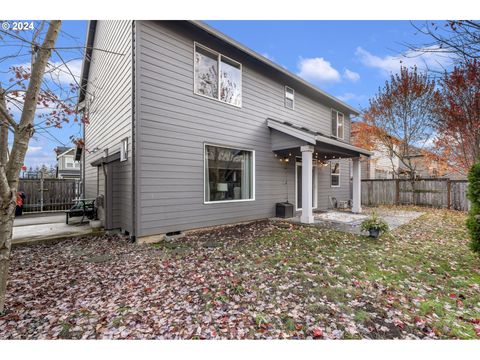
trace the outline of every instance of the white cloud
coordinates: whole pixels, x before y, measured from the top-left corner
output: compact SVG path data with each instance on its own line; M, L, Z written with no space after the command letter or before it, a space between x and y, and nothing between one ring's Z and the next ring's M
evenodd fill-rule
M29 146L27 152L27 154L36 154L42 151L42 146Z
M317 57L313 58L301 58L298 64L299 72L296 74L307 80L318 83L332 83L339 82L341 79L340 73L336 69L332 67L331 63L321 57Z
M7 106L13 115L15 119L19 120L22 112L24 101L24 92L19 92L15 95L12 93L8 94L7 99ZM46 107L43 105L37 105L35 115L45 114L49 114L54 108L56 104L51 101L47 101L50 107Z
M446 55L436 50L435 45L424 49L423 51L414 51L410 50L398 56L389 55L382 57L373 54L361 47L357 47L355 54L363 65L381 70L384 74L397 73L401 65L409 67L416 66L420 69L442 70L444 67L449 65L452 61Z
M38 166L47 165L48 167L55 166L56 162L56 155L52 148L56 147L50 143L49 140L35 136L31 139L24 162L27 167L32 167L34 168Z
M49 64L48 70L51 70L51 75L55 81L65 84L75 83L74 78L79 83L81 72L82 60L77 60L67 61L65 65L63 62L54 62Z
M61 62L49 62L47 66L46 71L45 79L55 81L56 83L65 84L75 83L75 79L78 83L80 80L81 70L82 64L82 60L78 59L67 61L65 63ZM17 67L21 67L30 72L30 63L24 63L22 64L17 64L12 66Z
M360 77L359 73L352 71L348 69L345 69L343 76L345 78L353 82L357 82L360 78Z

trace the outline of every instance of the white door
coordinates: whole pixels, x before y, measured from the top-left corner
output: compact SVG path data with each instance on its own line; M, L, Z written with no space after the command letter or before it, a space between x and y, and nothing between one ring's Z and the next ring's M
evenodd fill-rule
M297 158L295 165L295 179L296 189L295 193L296 205L296 211L302 210L302 165L301 158ZM318 192L317 194L318 188L317 165L315 160L313 160L312 175L312 188L313 186L312 192L313 196L312 203L312 208L315 209L318 207Z

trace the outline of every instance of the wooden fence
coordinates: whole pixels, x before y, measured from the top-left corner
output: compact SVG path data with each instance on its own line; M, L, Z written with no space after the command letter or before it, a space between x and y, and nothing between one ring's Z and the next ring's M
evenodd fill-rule
M20 179L18 190L24 192L26 196L24 204L23 212L35 212L58 211L67 210L73 205L73 201L78 195L78 181L74 179Z
M406 179L380 179L362 180L362 204L367 206L384 205L417 205L468 211L471 206L466 196L467 184L467 180L453 180L441 178L429 178L427 179L417 179L413 181Z

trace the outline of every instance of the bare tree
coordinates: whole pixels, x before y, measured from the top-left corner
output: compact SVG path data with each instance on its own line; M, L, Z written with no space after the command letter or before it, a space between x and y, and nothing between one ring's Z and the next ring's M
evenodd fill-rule
M393 75L370 101L369 107L364 113L365 121L376 129L375 137L391 154L396 156L407 170L409 176L413 181L418 164L414 156L425 149L432 135L431 125L435 117L435 101L436 97L435 82L429 79L428 75L419 73L416 67L409 69L402 66L399 74Z
M480 59L480 21L465 20L450 21L438 22L427 21L421 26L412 24L419 34L424 35L431 40L421 44L407 44L407 47L417 53L427 53L431 52L444 54L457 61L467 62L476 59Z
M63 116L73 112L65 102L60 101L57 95L44 83L44 76L48 71L48 66L61 26L61 21L53 20L48 23L48 28L45 33L43 22L35 31L31 40L24 39L14 33L8 35L19 39L29 46L22 46L19 52L27 48L31 53L31 64L29 68L22 66L15 67L10 69L14 75L7 86L0 85L0 124L1 128L0 165L0 313L4 312L6 286L8 273L14 213L16 205L16 198L20 172L24 162L29 142L35 132L35 114L40 103L47 107L56 102L56 109L50 122L63 121ZM17 106L22 110L18 121L9 110L7 103ZM13 135L13 143L9 152L8 135L9 130Z

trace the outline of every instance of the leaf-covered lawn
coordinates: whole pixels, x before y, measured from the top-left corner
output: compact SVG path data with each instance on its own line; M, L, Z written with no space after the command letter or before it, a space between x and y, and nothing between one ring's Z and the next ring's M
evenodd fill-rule
M305 227L281 223L259 222L198 233L172 243L138 246L119 236L74 239L58 243L16 248L12 251L11 276L7 291L7 312L0 320L0 338L301 338L329 339L349 338L480 338L480 260L470 252L464 223L466 214L445 210L427 210L426 215L377 240L314 227Z

